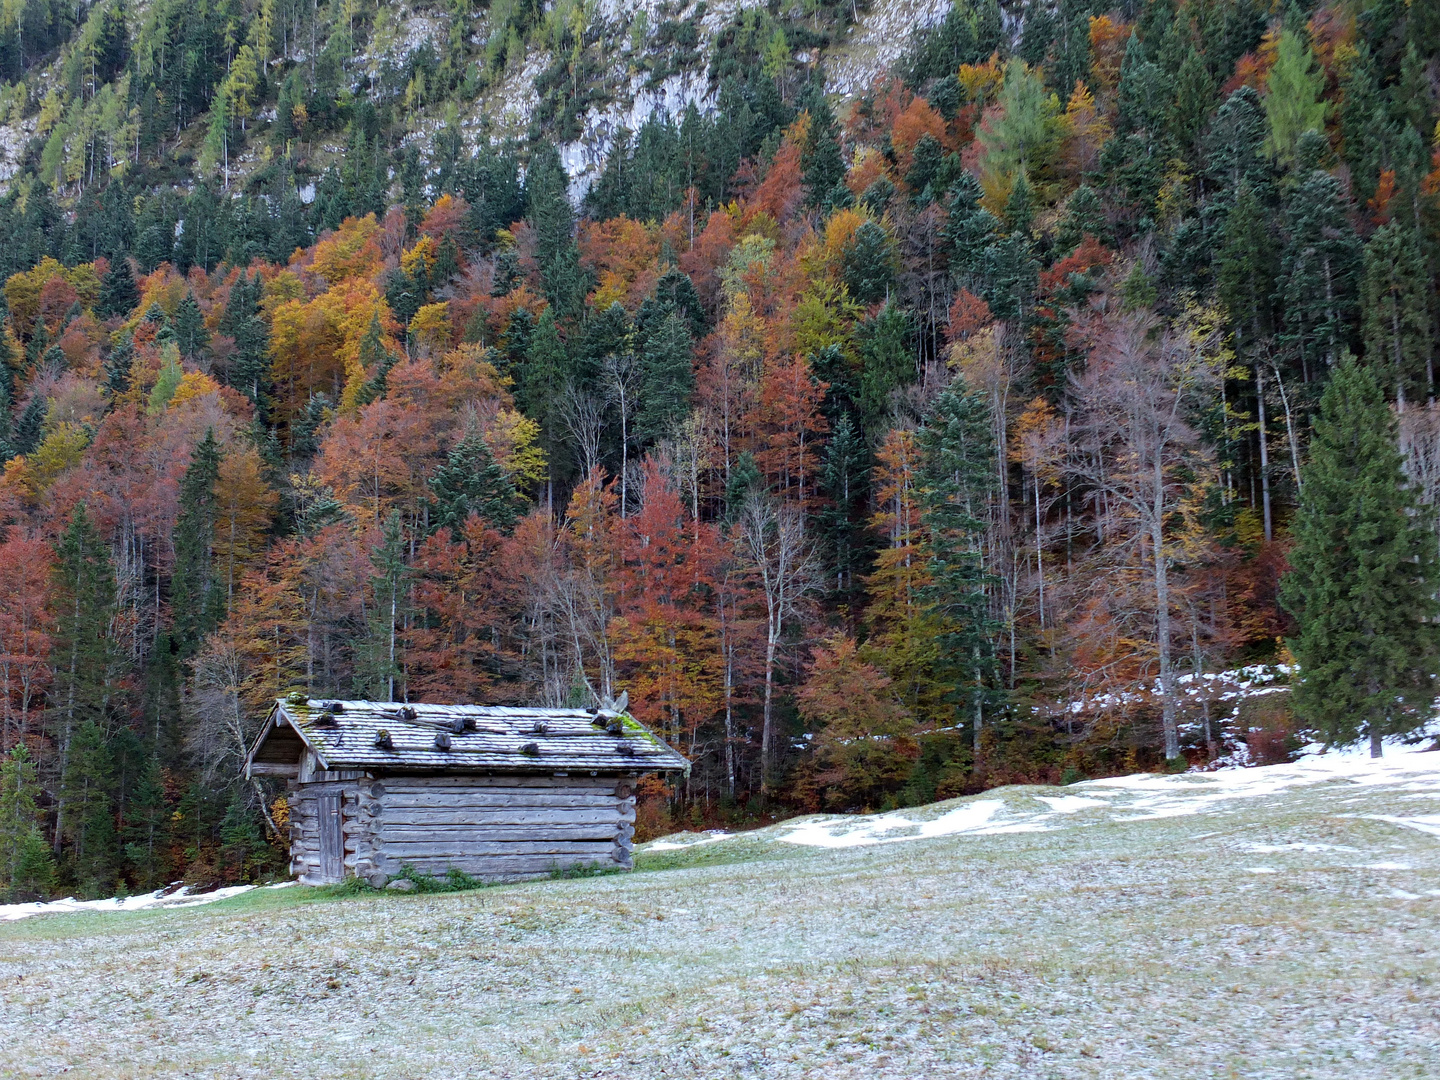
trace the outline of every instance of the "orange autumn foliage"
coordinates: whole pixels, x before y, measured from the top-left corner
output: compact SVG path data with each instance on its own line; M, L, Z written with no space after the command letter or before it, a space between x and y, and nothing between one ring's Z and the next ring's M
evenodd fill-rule
M930 134L947 149L952 149L944 119L924 98L915 97L896 118L890 132L890 141L896 155L901 175L908 173L913 163L913 153L915 145L923 135Z
M1125 50L1133 28L1132 24L1112 19L1107 13L1099 16L1092 16L1089 21L1089 36L1092 60L1092 69L1103 93L1112 95L1117 88Z

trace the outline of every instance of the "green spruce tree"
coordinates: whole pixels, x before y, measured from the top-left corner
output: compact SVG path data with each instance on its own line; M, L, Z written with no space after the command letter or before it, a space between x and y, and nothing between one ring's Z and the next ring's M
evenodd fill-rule
M398 685L404 674L401 635L408 614L407 603L411 571L405 560L408 547L408 538L399 511L395 509L382 523L379 540L371 550L370 560L374 572L370 575L366 611L366 632L357 646L354 677L358 695L369 700L395 701Z
M102 318L126 318L140 301L139 292L128 258L118 256L112 262L101 284L101 289L96 306L96 313Z
M586 290L585 274L580 265L578 248L574 234L574 213L568 197L568 178L558 153L552 144L546 143L537 150L526 178L527 217L535 231L537 260L546 294L562 322L580 315Z
M1368 738L1372 756L1380 757L1384 736L1406 733L1427 722L1435 693L1431 674L1436 654L1436 592L1440 585L1434 535L1403 474L1395 421L1371 372L1348 360L1337 365L1323 395L1310 446L1311 458L1303 473L1303 490L1293 528L1295 544L1281 589L1282 602L1297 620L1299 632L1290 644L1301 670L1293 696L1296 714L1315 726L1328 744L1341 745Z
M10 902L45 898L54 886L54 860L42 834L43 816L37 803L41 793L36 765L23 741L13 747L9 754L0 759L0 886L4 887Z
M938 398L917 439L922 453L922 522L930 534L930 580L925 590L926 605L939 624L939 675L949 685L957 721L971 726L973 748L978 754L987 714L1004 702L993 645L999 630L990 613L989 593L993 584L982 559L986 509L995 483L995 443L989 405L983 395L970 392L962 377L957 377Z
M182 357L193 359L202 355L210 346L210 333L204 322L204 316L192 292L187 291L177 307L174 324L177 346Z
M57 752L61 776L67 775L73 735L83 723L104 723L109 708L119 655L111 630L116 606L116 581L109 553L83 502L77 505L66 529L57 543L52 592L53 635L51 661L53 673L49 730ZM62 789L58 802L55 825L57 844L71 826L67 796Z
M182 661L196 655L206 634L218 625L224 614L225 589L214 573L214 539L217 514L215 491L222 454L211 430L207 430L205 438L196 446L180 487L178 516L174 533L175 565L171 580L172 639Z
M671 434L688 415L695 386L693 343L687 319L676 310L665 316L648 335L641 357L642 364L639 408L636 415L636 430L641 440L652 443Z
M1408 401L1430 394L1434 385L1430 312L1427 294L1428 272L1420 239L1409 223L1398 218L1378 229L1365 247L1362 304L1366 360L1384 386L1391 388L1402 410Z
M1318 169L1308 173L1290 193L1286 208L1286 238L1280 273L1285 329L1281 340L1295 349L1302 362L1302 376L1308 383L1310 375L1336 363L1344 346L1355 307L1363 252L1351 220L1342 187L1336 178Z
M512 482L495 460L489 446L478 431L469 431L451 450L444 465L437 468L429 483L432 494L430 524L433 529L447 528L456 539L463 534L466 521L471 514L478 515L495 528L507 531L514 527L517 517L518 499Z

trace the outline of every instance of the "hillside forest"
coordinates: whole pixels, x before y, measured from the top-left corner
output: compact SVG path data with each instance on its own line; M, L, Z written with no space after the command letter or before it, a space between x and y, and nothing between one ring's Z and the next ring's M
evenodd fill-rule
M860 95L827 95L821 49L853 19L851 5L743 9L710 47L710 99L617 136L595 181L577 193L557 148L603 85L594 68L608 26L582 5L490 4L483 41L452 3L450 42L359 75L395 17L360 0L14 2L0 10L0 110L37 120L0 201L0 750L0 881L17 897L252 879L283 867L284 792L239 778L243 754L276 695L585 706L626 689L635 715L694 762L687 779L647 784L642 833L916 804L988 788L1202 763L1237 750L1278 755L1307 723L1337 742L1414 723L1391 708L1363 730L1316 695L1272 696L1236 717L1216 672L1315 659L1346 644L1296 624L1325 597L1324 568L1385 532L1332 534L1360 454L1371 505L1389 508L1393 610L1431 611L1440 444L1435 362L1440 256L1440 6L1391 0L1144 0L998 4L960 0ZM554 52L527 135L470 139L454 107L497 79L538 39ZM671 51L691 48L678 18L639 30Z

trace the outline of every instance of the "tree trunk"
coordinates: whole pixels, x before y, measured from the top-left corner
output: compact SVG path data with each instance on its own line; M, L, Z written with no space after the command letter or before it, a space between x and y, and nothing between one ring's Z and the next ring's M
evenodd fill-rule
M1259 431L1260 473L1262 497L1263 534L1267 543L1273 539L1273 532L1268 449L1267 418L1264 391L1263 370L1257 358L1255 366Z
M1377 731L1372 729L1370 736L1370 755L1372 759L1377 759L1382 757L1383 753L1383 742L1381 734Z
M1163 504L1164 494L1162 465L1158 455L1154 463L1155 505L1151 523L1151 534L1156 602L1156 625L1160 688L1162 700L1162 724L1167 762L1180 756L1175 710L1174 677L1171 654L1168 582L1168 569L1163 547Z
M763 704L762 743L761 749L762 767L761 787L762 793L768 794L771 783L773 720L772 702L773 694L773 670L776 651L776 634L772 631L767 637L765 681Z

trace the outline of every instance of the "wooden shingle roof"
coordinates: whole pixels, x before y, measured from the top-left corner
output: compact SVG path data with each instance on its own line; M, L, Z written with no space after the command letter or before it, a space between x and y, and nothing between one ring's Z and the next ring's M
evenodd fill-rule
M294 761L302 745L314 752L320 768L328 770L419 771L430 773L511 773L552 774L560 772L634 773L689 770L687 760L627 714L606 721L585 710L466 705L409 704L317 699L302 703L293 697L279 699L246 758L246 774L277 772L266 764Z

